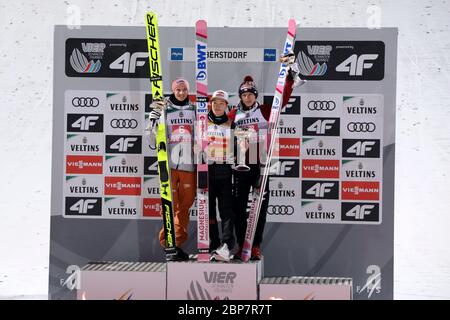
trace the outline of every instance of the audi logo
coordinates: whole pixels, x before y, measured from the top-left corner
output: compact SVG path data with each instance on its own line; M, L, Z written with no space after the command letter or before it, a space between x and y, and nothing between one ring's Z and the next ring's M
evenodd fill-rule
M376 125L372 122L350 122L349 124L348 122L347 128L349 132L374 132L376 128Z
M72 105L75 107L97 107L99 104L99 99L95 97L74 97L72 100Z
M112 119L110 123L112 128L119 129L132 129L136 128L138 124L137 120L133 119Z
M290 205L269 205L267 211L268 214L271 215L292 215L294 212L294 207Z
M336 105L334 101L309 101L307 105L307 106L309 110L322 111L331 111L335 109Z

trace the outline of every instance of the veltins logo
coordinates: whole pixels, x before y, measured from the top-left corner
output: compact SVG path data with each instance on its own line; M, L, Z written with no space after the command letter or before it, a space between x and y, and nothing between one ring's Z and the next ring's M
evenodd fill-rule
M264 51L264 62L275 62L276 60L276 49L269 48L265 48Z
M173 61L183 61L183 48L171 48L170 55L170 60Z
M368 295L368 299L370 299L374 293L378 294L380 293L382 288L381 285L382 276L381 275L381 270L379 266L377 265L369 265L366 270L368 277L364 286L357 286L355 291L359 294L366 294Z

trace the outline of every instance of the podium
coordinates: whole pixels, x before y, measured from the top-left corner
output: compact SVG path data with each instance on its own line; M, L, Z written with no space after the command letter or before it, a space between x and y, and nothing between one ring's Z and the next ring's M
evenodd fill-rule
M166 264L153 262L90 262L80 270L80 288L77 292L77 299L82 300L162 300L166 299Z
M316 277L295 277L268 277L261 280L260 287L260 300L352 300L352 278Z
M184 262L167 262L167 300L258 300L258 285L262 278L263 274L262 261L251 261L247 263L239 262L204 262L188 261Z
M239 261L223 262L199 262L194 260L179 262L90 262L80 270L80 288L77 292L77 299L86 300L219 300L275 300L279 299L294 300L352 300L352 278L316 277L264 277L263 260L244 263Z

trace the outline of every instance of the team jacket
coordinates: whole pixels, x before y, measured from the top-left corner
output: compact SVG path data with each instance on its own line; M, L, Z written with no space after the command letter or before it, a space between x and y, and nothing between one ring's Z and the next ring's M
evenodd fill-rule
M260 104L256 101L254 107L249 110L244 110L241 102L227 114L230 120L234 121L236 128L253 128L257 134L251 136L249 148L247 152L246 160L247 164L259 164L261 160L259 156L261 150L266 150L266 147L257 142L266 141L267 128L272 106L268 104ZM289 100L293 90L292 86L293 82L292 78L289 75L286 80L285 88L283 92L282 108L284 108Z
M168 98L166 99L167 103L166 110L166 119L167 139L169 147L169 164L170 168L179 170L192 172L196 170L194 155L194 125L196 116L195 107L190 103L188 98L181 102L177 100L173 94ZM151 132L151 145L154 145L155 136Z
M216 117L211 110L208 114L208 154L209 174L212 178L216 177L218 178L224 176L231 176L231 167L234 162L234 140L233 130L235 126L233 122L226 114L220 117Z

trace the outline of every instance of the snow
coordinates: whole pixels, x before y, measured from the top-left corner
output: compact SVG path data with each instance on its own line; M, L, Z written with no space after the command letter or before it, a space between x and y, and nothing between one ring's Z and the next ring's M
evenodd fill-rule
M116 1L102 0L61 1L3 0L0 5L0 94L3 98L0 105L0 135L3 139L0 163L2 182L0 186L0 299L47 299L48 278L51 163L52 81L53 25L72 22L78 9L81 14L81 25L143 25L143 13L151 8L159 13L160 26L192 26L198 18L207 19L210 26L251 27L282 27L290 17L295 17L303 27L364 27L373 22L373 12L379 12L381 27L399 27L397 102L395 237L394 295L396 299L450 299L450 254L448 228L449 224L450 184L446 170L449 166L450 150L449 122L450 118L449 98L450 50L450 0L344 1L324 0L319 3L314 1L286 0L271 1L249 0L206 1L202 0L155 1L150 8L150 2L139 0Z

